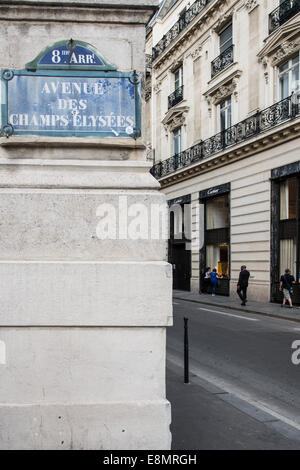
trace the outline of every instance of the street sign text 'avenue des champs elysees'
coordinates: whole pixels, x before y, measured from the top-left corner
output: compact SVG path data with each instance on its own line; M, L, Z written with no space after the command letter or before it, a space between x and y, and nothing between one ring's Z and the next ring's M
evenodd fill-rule
M32 135L65 136L126 137L139 137L141 132L139 76L134 72L117 72L115 66L107 62L93 46L84 42L71 39L57 42L44 50L31 62L26 64L25 70L4 69L1 74L2 84L2 135Z

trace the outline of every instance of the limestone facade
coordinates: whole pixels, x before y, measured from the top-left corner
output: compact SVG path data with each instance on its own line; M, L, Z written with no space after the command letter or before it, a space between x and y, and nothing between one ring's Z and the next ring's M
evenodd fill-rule
M128 204L137 203L150 209L152 203L165 205L165 196L158 191L159 185L149 172L151 165L146 159L145 131L139 139L24 136L0 137L0 172L1 252L0 263L1 293L0 334L1 346L5 345L6 359L1 358L0 449L170 449L170 407L165 394L165 361L166 327L172 324L171 267L166 261L166 241L161 238L133 240L129 238L103 239L97 238L98 209L103 203L118 207L120 198L127 198ZM135 70L143 75L145 68L145 25L156 9L157 1L145 0L142 6L140 0L64 0L60 2L36 1L0 1L0 68L24 68L25 63L35 58L41 50L57 41L72 38L90 43L122 71Z
M152 55L151 75L152 93L147 104L152 117L152 143L154 162L153 171L169 201L189 195L193 203L199 202L199 194L203 196L200 202L206 207L206 221L202 220L206 235L204 248L190 252L190 266L178 269L186 269L190 281L182 287L197 292L202 289L201 276L206 266L215 267L227 271L222 293L234 295L240 267L244 263L251 272L249 297L266 301L279 299L278 287L280 272L286 263L297 279L299 274L298 196L299 176L297 163L300 155L299 90L300 19L299 2L260 1L230 0L193 1L179 0L170 6L165 1L148 26L147 53ZM208 226L209 206L215 203L207 197L209 190L227 184L225 203L228 219L220 226ZM289 214L285 205L284 198L289 198ZM170 260L174 265L181 262L171 256ZM295 295L300 302L298 291Z

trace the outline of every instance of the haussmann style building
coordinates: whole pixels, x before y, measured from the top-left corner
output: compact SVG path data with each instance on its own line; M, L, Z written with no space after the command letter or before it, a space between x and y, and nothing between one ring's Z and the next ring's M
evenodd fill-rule
M200 222L204 228L204 239L201 248L187 250L185 237L178 239L171 234L169 245L169 261L173 264L174 288L202 292L204 288L203 275L206 267L216 267L223 277L218 286L217 294L234 295L241 264L246 264L251 273L249 298L266 301L280 301L279 279L285 268L289 267L297 280L300 275L300 125L299 105L300 0L294 0L176 0L164 0L147 28L147 70L145 86L145 96L149 122L148 129L148 148L153 160L152 174L158 179L170 205L174 203L186 208L189 203L193 221L191 239L199 228L196 222L195 211L199 203L204 207ZM295 301L300 303L300 290L295 289Z

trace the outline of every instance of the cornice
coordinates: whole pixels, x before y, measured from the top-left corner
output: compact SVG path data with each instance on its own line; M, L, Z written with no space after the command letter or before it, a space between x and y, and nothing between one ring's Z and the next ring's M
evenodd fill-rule
M145 25L149 19L149 10L137 8L125 8L121 9L112 5L109 7L105 5L98 6L98 8L87 6L66 4L62 5L52 4L47 6L40 3L29 5L23 4L13 5L0 3L0 21L31 22L57 22L66 23L68 22L85 23L140 24Z
M168 187L181 182L192 178L198 175L206 173L216 168L219 168L231 163L251 156L263 151L299 137L300 127L300 119L298 119L272 131L261 135L260 137L256 137L251 140L248 140L225 151L223 151L207 159L201 160L193 165L181 169L158 180L162 188Z
M172 63L170 69L171 72L175 72L178 68L182 66L183 62L183 57L178 57L180 58L176 58Z
M295 18L292 18L293 22L284 24L271 35L265 39L265 45L256 56L262 61L265 58L273 55L283 42L287 41L291 41L300 34L300 21L295 21Z
M298 51L300 48L300 37L293 41L284 41L280 46L278 50L272 55L271 60L271 64L274 66L278 65L282 61Z
M174 51L178 52L177 56L184 54L183 47L188 48L187 43L189 42L195 42L194 34L198 32L197 41L203 33L202 28L205 24L205 31L211 29L216 21L216 11L218 11L218 17L228 15L230 16L230 10L241 0L216 0L215 3L211 2L207 6L194 20L189 27L188 27L172 42L169 45L153 62L153 69L158 70L164 63L170 59L174 60Z
M215 78L209 81L208 84L214 83L212 87L211 85L210 88L206 90L203 94L205 97L209 96L213 96L219 89L220 87L225 86L229 83L233 81L234 79L238 79L241 76L242 72L240 69L235 69L237 70L233 70L230 74L225 76L222 80L220 80L220 76L218 76L219 80L218 82ZM230 67L231 69L232 67L237 65L237 63L233 63ZM227 71L226 70L222 71L223 73ZM229 67L228 68L227 70L229 70Z
M143 0L143 4L138 0L100 0L0 0L0 5L6 5L8 4L17 8L19 5L40 6L40 5L45 7L52 6L70 6L74 8L80 7L87 8L87 7L94 8L110 8L112 7L118 9L130 9L135 8L139 9L155 11L158 6L158 0Z
M182 106L181 102L181 106L175 107L170 110L169 111L166 115L162 122L166 132L167 133L171 132L177 128L185 124L186 118L186 116L189 110L189 106Z
M230 23L229 22L232 18L232 12L228 12L227 14L223 15L220 16L220 17L212 28L214 32L219 33L226 25L226 23Z

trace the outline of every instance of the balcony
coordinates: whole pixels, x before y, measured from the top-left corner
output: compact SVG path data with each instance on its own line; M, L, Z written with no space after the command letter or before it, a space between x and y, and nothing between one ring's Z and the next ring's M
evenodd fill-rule
M179 86L171 95L168 96L168 109L172 108L174 106L183 100L183 86Z
M212 78L219 73L225 69L233 63L234 53L233 55L233 50L234 46L232 45L229 47L224 51L215 59L211 62L211 78Z
M180 169L202 160L210 157L217 153L244 141L298 116L300 109L296 96L292 95L282 100L267 108L219 133L168 159L162 161L152 167L151 174L157 179L164 177Z
M270 34L279 27L295 15L300 11L300 0L287 0L282 3L274 10L270 13L269 18L269 34Z
M156 45L152 50L152 57L154 61L178 36L184 29L188 27L191 22L196 18L210 1L211 0L196 0L185 12L185 13L181 15L179 19L167 33Z

